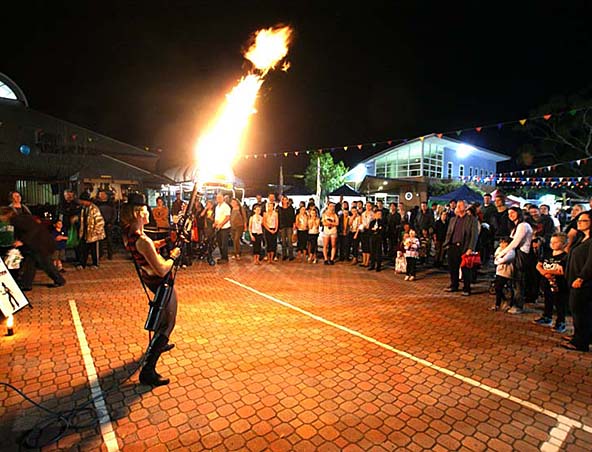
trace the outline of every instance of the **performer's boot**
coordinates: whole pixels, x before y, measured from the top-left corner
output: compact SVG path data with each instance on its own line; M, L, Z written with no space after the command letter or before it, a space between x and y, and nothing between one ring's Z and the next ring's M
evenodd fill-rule
M168 339L165 335L157 335L151 342L146 357L146 361L140 373L139 377L140 383L153 386L160 386L169 384L170 380L163 378L156 372L155 368L157 361L167 345Z

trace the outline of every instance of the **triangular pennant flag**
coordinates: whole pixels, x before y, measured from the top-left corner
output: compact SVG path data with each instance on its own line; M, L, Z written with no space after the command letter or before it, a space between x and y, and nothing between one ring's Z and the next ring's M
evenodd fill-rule
M475 129L479 134L481 132L482 128L483 127L476 127Z
M498 123L497 126L498 129L501 130L503 126L503 125L502 123Z
M456 133L457 136L460 136L462 132L462 130L458 130Z
M244 157L246 161L249 157L249 155L246 155Z
M257 159L258 157L258 155L256 154L252 156L254 157L252 158Z
M362 150L363 145L362 144L358 144L357 146L359 150Z
M443 135L442 133L438 133L437 136L437 137L441 139Z
M520 122L519 123L523 126L524 126L527 121L527 119L522 119L518 121Z
M550 119L552 115L551 114L547 114L542 117L546 120L549 120Z
M287 157L288 156L288 152L284 152L284 156Z
M294 154L296 156L300 155L299 154L299 151L295 151Z
M345 146L343 147L344 151L347 151L348 147L349 146Z
M420 141L422 141L423 142L425 137L423 136L421 136L419 137Z
M389 146L390 145L392 144L392 140L388 140L387 142Z
M310 151L308 150L307 149L306 154L309 155Z
M577 112L577 110L575 109L573 109L569 111L569 114L573 116L575 116L575 115Z
M372 146L375 147L376 147L376 143L372 143Z

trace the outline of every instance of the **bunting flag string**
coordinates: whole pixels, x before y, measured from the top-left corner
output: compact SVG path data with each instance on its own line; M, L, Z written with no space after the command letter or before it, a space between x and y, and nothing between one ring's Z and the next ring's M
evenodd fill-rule
M317 153L348 152L356 152L375 149L378 146L390 146L394 144L399 144L418 139L423 141L427 135L423 135L412 139L406 138L390 139L371 142L333 146L318 148L291 150L285 150L269 153L257 153L243 154L242 156L245 160L252 159L274 157L284 157L304 155L309 155ZM499 122L492 124L466 128L445 132L439 132L434 134L440 139L445 135L455 135L458 137L464 133L473 131L481 134L485 129L495 129L500 130L505 126L519 124L524 127L529 122L540 120L548 121L552 118L567 115L575 116L578 112L592 108L591 105L558 112L552 113L522 119ZM544 170L546 167L539 168L526 171ZM516 171L512 173L519 173L522 171ZM579 159L583 161L589 159ZM511 173L504 173L508 175Z
M495 182L498 186L505 185L517 185L537 187L561 188L566 187L581 188L592 187L592 176L570 176L548 177L512 177L506 176L502 177L488 176L484 177L474 176L462 176L457 178L463 182L487 183Z
M509 172L500 173L496 175L498 178L503 177L532 175L552 171L554 171L558 168L564 166L569 166L573 168L588 164L592 159L592 157L588 157L570 161L558 163L552 165L548 165L540 167Z

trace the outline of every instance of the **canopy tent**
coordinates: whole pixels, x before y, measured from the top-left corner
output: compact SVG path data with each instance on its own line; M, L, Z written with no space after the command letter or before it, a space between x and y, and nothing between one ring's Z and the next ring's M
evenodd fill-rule
M340 187L329 193L328 196L342 196L347 197L345 196L354 197L358 197L363 196L358 192L346 184L345 184Z
M463 200L469 202L479 202L483 203L483 199L482 195L477 192L466 185L462 185L462 186L455 190L449 193L440 196L430 197L430 201L440 201Z

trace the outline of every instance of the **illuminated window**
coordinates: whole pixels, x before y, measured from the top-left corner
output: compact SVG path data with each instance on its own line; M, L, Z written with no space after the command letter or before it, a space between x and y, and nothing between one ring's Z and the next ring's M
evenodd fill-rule
M9 99L13 100L17 100L17 97L13 90L9 88L9 86L4 83L0 81L0 97Z
M460 164L462 165L459 165L459 177L463 177L464 175L464 165Z
M452 162L448 162L447 165L447 178L450 179L453 177L453 164Z

